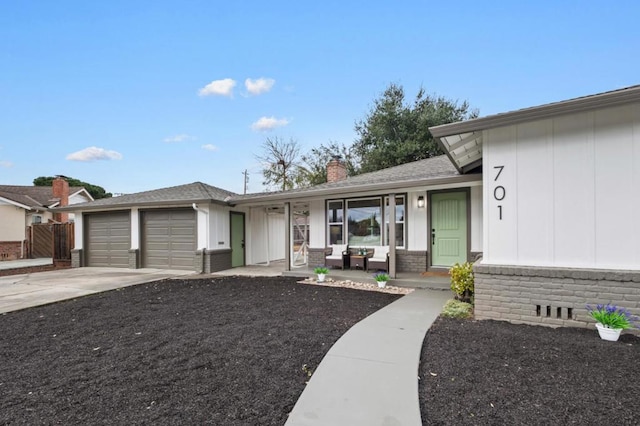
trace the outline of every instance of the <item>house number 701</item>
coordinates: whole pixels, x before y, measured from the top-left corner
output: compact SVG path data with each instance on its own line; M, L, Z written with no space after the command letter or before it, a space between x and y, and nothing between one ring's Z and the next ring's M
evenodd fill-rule
M504 200L506 195L506 191L504 187L500 185L494 187L493 195L495 200L500 201ZM494 179L494 182L497 182L505 166L494 166L494 169L497 169L497 173ZM502 220L503 212L502 204L498 204L499 220Z

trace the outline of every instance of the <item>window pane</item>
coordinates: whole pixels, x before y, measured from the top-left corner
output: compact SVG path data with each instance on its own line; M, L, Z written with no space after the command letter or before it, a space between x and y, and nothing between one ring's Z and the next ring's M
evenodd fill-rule
M348 227L349 235L348 242L350 246L376 246L381 244L381 200L378 198L375 199L357 200L348 201Z
M328 223L343 223L343 205L342 201L333 201L328 203Z
M343 226L341 225L330 225L329 228L329 243L330 245L337 244L344 244L343 241Z
M396 247L404 247L404 224L402 223L396 223L396 237L395 235L396 241ZM385 230L386 234L385 235L385 245L389 245L389 225L390 224L386 223Z
M404 222L405 210L404 201L404 197L396 197L396 222ZM387 196L385 199L385 222L389 223L389 215L390 213L388 203L389 200Z

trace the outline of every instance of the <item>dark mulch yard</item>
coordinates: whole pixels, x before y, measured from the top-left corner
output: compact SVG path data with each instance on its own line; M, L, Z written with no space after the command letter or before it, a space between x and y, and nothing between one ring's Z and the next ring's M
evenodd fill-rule
M232 278L161 281L0 316L0 424L155 424L282 425L308 380L303 365L313 370L334 342L355 323L399 297L381 293L297 284L293 278Z
M537 326L515 325L503 322L459 320L439 318L425 337L420 368L420 402L424 424L469 424L478 425L515 424L538 425L563 424L638 424L640 413L638 398L640 394L640 338L625 334L616 343L599 340L596 330L566 328L554 329Z

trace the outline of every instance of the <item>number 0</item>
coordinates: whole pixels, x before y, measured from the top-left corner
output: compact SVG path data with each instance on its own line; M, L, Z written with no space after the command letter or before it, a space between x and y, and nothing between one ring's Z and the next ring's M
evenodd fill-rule
M506 194L506 191L504 187L502 186L496 186L494 190L494 198L499 201L501 201L505 198Z

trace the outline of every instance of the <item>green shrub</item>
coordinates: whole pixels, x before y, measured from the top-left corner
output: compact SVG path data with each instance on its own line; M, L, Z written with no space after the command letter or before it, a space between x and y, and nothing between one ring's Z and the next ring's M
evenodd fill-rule
M474 284L473 265L469 261L462 264L457 263L449 269L449 273L451 277L451 289L456 295L456 299L466 302L470 302L474 291Z
M472 316L473 307L470 303L462 302L458 300L450 299L445 305L442 312L442 316L446 317L455 318L468 318Z

